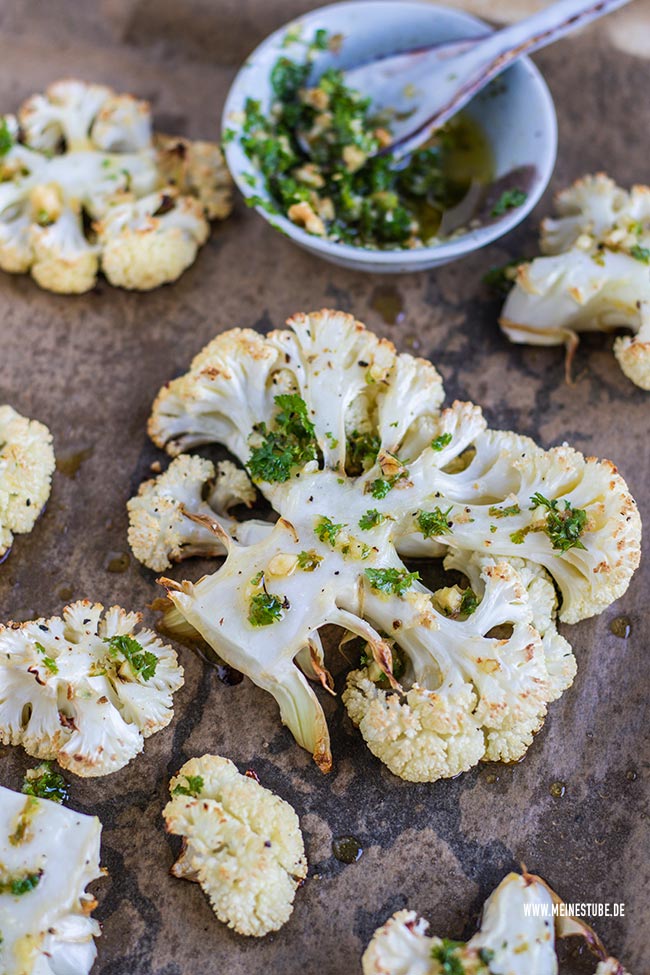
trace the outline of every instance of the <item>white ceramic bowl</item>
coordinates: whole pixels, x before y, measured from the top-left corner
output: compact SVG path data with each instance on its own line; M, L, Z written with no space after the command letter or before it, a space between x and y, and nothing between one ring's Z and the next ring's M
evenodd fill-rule
M479 120L492 146L495 165L495 180L520 167L530 168L526 202L499 219L438 244L409 250L377 250L333 242L310 234L281 215L267 212L262 204L255 207L262 217L301 247L333 263L355 269L381 273L402 273L427 269L453 261L507 233L531 211L546 188L554 166L557 144L557 123L552 99L539 70L525 57L503 73L496 86L478 95L465 110ZM348 68L369 60L374 56L390 54L438 42L481 35L490 29L485 23L465 13L426 2L407 0L353 0L319 8L271 34L249 57L232 84L224 109L222 127L237 132L247 97L259 100L266 111L271 101L269 78L272 66L281 55L300 57L301 49L298 45L286 46L287 31L300 25L302 36L310 39L316 30L323 27L330 34L343 34L343 42L339 53L321 52L314 62L317 75L330 66ZM226 143L225 152L230 170L244 197L270 198L261 178L236 137Z

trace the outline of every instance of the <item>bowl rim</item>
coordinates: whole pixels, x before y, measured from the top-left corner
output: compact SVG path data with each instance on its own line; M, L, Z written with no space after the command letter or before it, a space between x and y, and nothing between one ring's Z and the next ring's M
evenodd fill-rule
M556 163L558 140L557 116L551 92L541 72L528 56L522 56L509 70L521 66L536 89L542 104L541 124L546 131L542 145L543 153L536 160L539 176L523 205L511 211L496 221L470 230L466 233L441 243L409 249L376 249L333 241L309 233L282 214L269 212L264 206L248 204L260 214L270 226L306 249L343 263L352 262L389 266L399 262L407 272L412 264L415 271L429 260L441 263L466 255L491 243L508 233L528 216L548 187ZM222 141L226 130L233 126L230 119L244 74L255 57L283 40L289 28L296 23L308 25L311 19L346 8L384 5L392 7L420 7L432 11L442 11L459 22L493 32L494 28L483 20L462 10L426 0L339 0L313 9L286 22L264 38L249 55L239 69L229 88L221 118L222 146L231 175L246 201L259 194L259 188L250 186L243 178L243 172L232 156L235 147L232 142Z

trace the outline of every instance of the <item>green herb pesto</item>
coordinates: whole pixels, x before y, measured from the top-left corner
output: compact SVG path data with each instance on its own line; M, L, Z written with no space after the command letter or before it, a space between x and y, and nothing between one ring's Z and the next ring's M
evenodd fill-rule
M646 264L650 263L650 248L643 247L635 243L630 249L630 255L635 259Z
M565 552L573 548L586 549L580 539L585 529L587 521L587 512L582 509L574 509L568 501L564 500L564 509L559 509L557 499L549 500L538 492L530 498L532 504L531 511L541 506L548 510L545 530L554 549Z
M34 644L37 650L42 656L44 666L54 675L58 673L58 666L52 657L48 656L46 650L40 642L36 641Z
M199 775L193 776L184 776L187 785L177 784L172 791L172 796L184 795L197 798L203 788L204 784L203 777Z
M365 530L369 530L379 525L385 521L385 516L376 509L368 509L361 517L359 520L359 527Z
M321 516L314 529L314 531L320 541L327 543L333 548L335 545L337 536L344 527L344 523L333 523L329 517L325 516Z
M6 117L5 118L0 119L0 158L7 154L12 147L14 143Z
M248 619L252 626L259 627L270 625L282 618L285 600L274 594L264 592L260 592L253 595L250 600L249 605Z
M522 511L517 503L511 506L501 508L497 506L492 506L488 509L488 513L490 516L498 519L506 517L519 515Z
M23 794L62 803L68 798L68 786L63 776L57 771L53 769L51 761L44 761L35 768L28 770L25 776L21 790Z
M240 139L243 150L259 169L271 198L272 206L311 233L339 242L377 249L418 247L436 239L444 212L462 201L473 182L489 184L493 168L490 146L478 125L462 112L441 128L426 145L412 154L405 164L397 164L391 155L372 155L391 142L390 113L374 113L369 99L345 85L343 72L329 67L315 79L314 54L334 45L324 32L318 31L310 43L301 41L303 56L296 61L284 54L277 61L269 74L274 103L266 114L257 100L247 99ZM288 44L298 41L292 36Z
M303 551L297 554L297 558L298 568L302 570L302 571L311 572L317 569L322 560L323 557L314 550Z
M14 896L21 896L31 891L37 887L43 872L39 870L36 872L30 872L21 874L7 875L0 874L0 894L5 893L9 893Z
M430 446L435 451L440 451L450 444L452 440L452 433L446 432L433 439Z
M451 534L452 530L449 524L448 518L453 506L450 506L444 513L439 507L435 507L432 511L418 511L417 516L417 523L420 531L426 539L428 538L444 534Z
M386 569L376 569L366 568L365 573L372 589L382 592L401 596L412 587L412 583L419 580L420 576L418 572L409 572L405 569L388 568Z
M264 422L257 425L255 433L263 437L262 442L252 447L248 467L254 480L284 483L290 478L293 468L306 463L317 458L317 451L314 427L308 416L307 405L298 394L282 394L275 397L274 401L279 411L274 418L270 431Z
M356 429L347 437L346 454L346 469L350 475L357 475L369 468L375 463L381 444L380 438L377 434L367 433L360 433Z
M518 188L513 188L504 191L499 198L493 207L490 214L493 217L501 216L510 210L517 208L523 205L527 199L527 193Z
M128 663L137 678L147 681L155 675L158 659L154 653L145 650L137 640L127 635L116 635L110 638L104 638L104 642L108 644L110 656L118 660L121 658Z

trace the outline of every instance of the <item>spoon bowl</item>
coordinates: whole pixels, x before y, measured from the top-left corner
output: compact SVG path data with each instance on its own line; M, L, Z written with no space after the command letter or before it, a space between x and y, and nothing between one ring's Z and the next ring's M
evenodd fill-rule
M274 100L269 79L272 67L280 56L300 58L304 41L321 29L341 40L336 50L320 51L313 62L314 79L331 66L346 71L385 56L458 40L465 42L491 33L486 23L460 11L413 0L355 0L319 8L273 33L252 53L236 77L227 98L222 122L228 166L241 192L269 224L304 249L335 264L369 272L400 273L428 269L462 257L500 237L520 222L534 207L547 186L555 161L557 141L556 117L550 93L538 69L527 58L522 58L466 106L466 113L480 124L490 143L494 164L494 185L487 193L486 212L479 224L428 247L382 250L340 243L310 234L274 210L264 180L238 142L246 99L259 100L265 113ZM494 218L489 209L503 190L516 185L527 193L524 203Z

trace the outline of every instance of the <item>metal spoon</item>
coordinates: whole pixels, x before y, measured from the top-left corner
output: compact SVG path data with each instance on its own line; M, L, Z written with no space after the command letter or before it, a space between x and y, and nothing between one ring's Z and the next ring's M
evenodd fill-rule
M371 98L373 109L390 111L392 142L378 150L377 155L389 153L398 158L411 152L427 141L433 132L468 103L488 82L522 56L550 44L570 32L626 4L630 0L560 0L538 13L499 31L476 38L460 40L383 57L345 72L345 84Z

